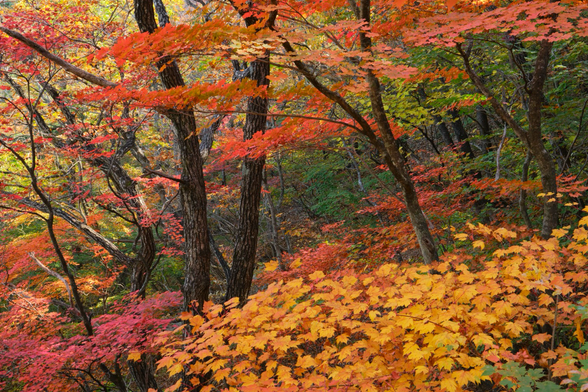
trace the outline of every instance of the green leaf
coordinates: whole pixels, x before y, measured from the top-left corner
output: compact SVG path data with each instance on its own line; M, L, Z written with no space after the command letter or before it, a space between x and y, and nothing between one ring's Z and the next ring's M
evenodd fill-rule
M487 365L483 367L483 371L482 376L490 376L495 373L496 373L496 369L495 367L490 365Z
M551 381L545 381L543 382L537 382L536 385L536 391L539 392L552 392L565 390L562 387Z

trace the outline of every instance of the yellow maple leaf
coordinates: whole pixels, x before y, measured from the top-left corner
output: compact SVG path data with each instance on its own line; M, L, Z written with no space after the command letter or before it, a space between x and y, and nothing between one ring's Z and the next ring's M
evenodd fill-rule
M455 392L457 389L457 385L456 381L452 378L446 378L442 380L441 381L441 389L445 390L449 392Z
M317 365L317 363L316 359L311 356L307 355L305 356L298 357L298 359L296 365L297 367L308 368L313 367Z
M381 315L382 314L378 311L374 310L369 312L369 317L371 321L374 321L377 317Z
M464 233L458 233L454 235L455 240L464 241L468 239L468 234Z
M576 329L574 333L580 344L584 344L585 340L584 335L582 328L582 321L580 317L577 317L574 322Z
M170 377L183 371L183 367L180 363L174 365L168 369L168 373Z
M128 354L127 359L127 360L134 361L139 361L141 358L141 353L139 352L132 352Z
M443 357L435 362L435 364L439 369L446 370L451 370L454 364L454 360L448 357Z
M290 268L296 268L303 264L301 258L297 258L291 263Z
M182 381L181 377L175 384L165 389L165 392L171 392L175 391L181 387L183 379Z
M485 247L485 246L484 242L480 240L475 240L477 241L474 241L472 245L473 245L474 248L480 248L482 251Z
M227 378L231 372L231 369L229 368L225 368L219 370L214 373L214 378L216 381L220 381Z
M419 365L420 366L416 366L414 370L415 374L427 374L429 373L429 369L427 366Z
M279 266L279 262L276 260L272 260L264 264L264 266L265 270L270 272L276 270Z

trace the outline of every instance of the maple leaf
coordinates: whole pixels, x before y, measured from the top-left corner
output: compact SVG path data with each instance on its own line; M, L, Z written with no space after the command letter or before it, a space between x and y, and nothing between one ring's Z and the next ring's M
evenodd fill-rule
M128 354L127 359L127 360L132 361L139 361L141 358L141 353L139 352L132 352Z
M551 335L546 333L542 333L540 334L536 334L532 336L532 339L540 343L543 343L550 340L551 339Z

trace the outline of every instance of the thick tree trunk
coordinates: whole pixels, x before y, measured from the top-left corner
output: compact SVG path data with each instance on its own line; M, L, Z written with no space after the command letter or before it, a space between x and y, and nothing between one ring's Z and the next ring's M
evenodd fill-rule
M553 229L557 228L558 220L557 189L556 173L554 160L545 148L542 138L542 109L544 98L543 89L547 76L549 62L553 43L546 40L540 42L540 48L538 53L532 80L529 90L529 105L528 118L529 122L528 135L528 146L536 161L541 173L541 180L543 188L543 192L547 195L544 199L544 210L541 234L543 238L549 238Z
M141 392L147 392L151 389L155 390L159 390L154 374L154 370L152 364L147 362L148 358L144 355L141 362L133 361L128 361L127 364L129 368L129 371L136 385L137 389Z
M172 122L177 132L177 137L182 165L180 189L181 202L183 213L183 224L185 244L185 278L183 287L184 301L185 308L199 309L208 298L210 283L210 252L207 223L205 185L198 139L195 135L197 129L192 107L177 108L169 109L165 114ZM135 0L135 18L141 32L153 33L157 28L152 0ZM163 84L168 89L184 86L184 81L177 64L165 56L154 65L160 70L159 74Z
M557 228L558 219L557 196L557 175L555 169L555 162L549 153L545 148L543 141L541 130L541 110L544 98L543 91L543 87L547 78L547 69L551 55L552 42L545 40L540 42L537 57L533 79L529 88L529 111L528 115L529 121L528 144L541 173L541 184L546 195L543 204L543 223L541 227L541 236L544 238L549 238L553 229Z
M227 300L234 297L239 297L242 302L247 298L251 285L254 270L258 236L259 216L259 210L265 157L258 158L245 158L243 162L243 180L242 184L238 226L231 273L226 295ZM252 97L248 99L246 119L244 129L244 140L250 140L256 132L265 132L267 118L268 100L263 92L261 96ZM257 81L257 87L269 86L269 58L263 58L250 63L249 78Z

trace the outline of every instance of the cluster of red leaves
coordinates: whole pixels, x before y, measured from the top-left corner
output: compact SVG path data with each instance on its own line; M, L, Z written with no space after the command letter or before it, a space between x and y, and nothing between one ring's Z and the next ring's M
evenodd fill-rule
M21 383L25 392L68 390L76 384L67 376L81 371L92 372L101 364L108 366L126 357L130 351L139 350L145 353L153 353L159 348L154 340L158 332L165 330L174 320L182 301L181 294L174 292L165 292L144 300L138 300L132 295L110 305L110 313L94 318L95 334L89 337L83 334L80 324L72 323L71 319L50 310L50 301L44 297L37 297L35 293L20 289L15 289L7 293L7 309L0 314L0 338L3 348L3 353L0 357L0 388L4 387L8 381Z

